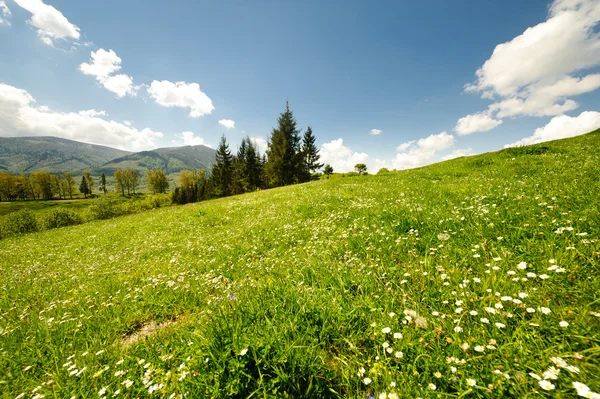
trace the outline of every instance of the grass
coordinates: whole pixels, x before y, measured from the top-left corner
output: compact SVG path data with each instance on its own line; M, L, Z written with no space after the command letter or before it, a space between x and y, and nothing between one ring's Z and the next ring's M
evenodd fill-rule
M383 175L336 178L178 207L162 208L134 215L0 240L0 397L82 397L297 398L439 397L444 398L575 397L573 382L582 382L595 392L600 391L600 281L600 211L600 131L575 138L453 160L419 169Z

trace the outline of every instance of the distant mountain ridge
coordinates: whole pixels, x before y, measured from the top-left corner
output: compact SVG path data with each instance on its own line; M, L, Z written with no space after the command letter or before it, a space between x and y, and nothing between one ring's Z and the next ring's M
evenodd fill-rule
M131 152L100 145L96 145L50 136L41 137L0 137L0 170L18 174L45 171L52 173L59 173L70 172L76 174L80 173L84 170L89 170L94 174L106 173L112 175L115 170L131 168L143 172L148 169L163 169L167 174L174 173L187 169L204 169L209 171L215 161L216 151L204 145L160 148L154 150L137 152Z

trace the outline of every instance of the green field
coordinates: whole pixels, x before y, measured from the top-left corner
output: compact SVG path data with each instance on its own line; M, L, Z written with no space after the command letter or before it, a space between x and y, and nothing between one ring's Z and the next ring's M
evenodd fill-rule
M600 392L600 131L580 137L453 160L419 169L383 175L336 178L132 215L0 240L0 398L110 398L114 397L261 398L392 398L403 397L476 398L577 397L574 381L586 384L592 392Z

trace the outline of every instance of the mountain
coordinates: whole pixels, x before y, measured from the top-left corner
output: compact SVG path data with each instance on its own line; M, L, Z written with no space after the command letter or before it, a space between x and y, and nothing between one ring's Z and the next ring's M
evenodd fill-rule
M37 171L45 171L53 173L59 173L71 171L79 171L100 166L113 159L130 154L130 152L103 146L84 143L56 137L45 136L43 137L0 137L0 171L7 171L13 173L29 173Z
M116 169L136 169L142 172L148 169L162 169L168 174L176 173L182 170L206 169L207 173L215 162L216 151L211 148L201 145L196 146L169 147L129 154L112 160L97 168L98 173L102 172L112 175Z
M77 174L86 169L95 174L105 173L111 175L118 169L125 169L132 168L143 172L148 169L162 169L168 174L175 173L181 170L205 169L209 171L215 161L216 151L204 145L160 148L153 150L134 153L104 146L89 144L61 138L48 136L46 137L0 137L0 171L7 171L13 173L31 173L37 171L45 171L53 173L71 172Z

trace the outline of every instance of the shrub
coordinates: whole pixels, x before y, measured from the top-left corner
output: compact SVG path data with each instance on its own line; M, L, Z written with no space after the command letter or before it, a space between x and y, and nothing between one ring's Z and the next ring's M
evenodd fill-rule
M120 215L124 212L118 205L117 201L110 199L102 198L97 200L94 204L90 206L89 211L92 219L109 219Z
M56 228L80 224L83 222L83 218L77 213L67 210L54 210L45 216L44 221L44 225L46 229Z
M122 213L127 214L136 213L144 211L171 205L172 203L171 195L167 194L159 194L140 200L126 203L121 205Z
M36 217L31 211L26 209L11 213L4 217L4 219L0 225L0 237L5 237L14 234L22 234L32 232L39 231L40 225Z

